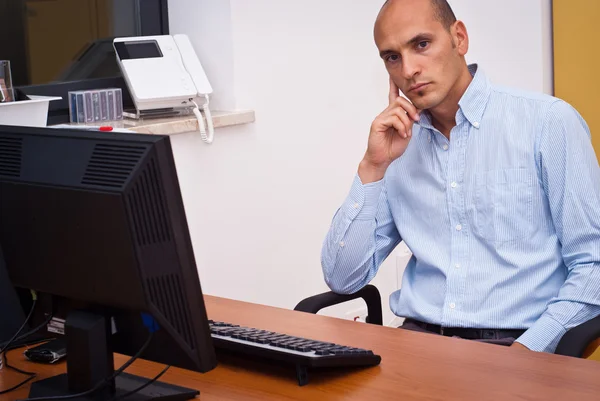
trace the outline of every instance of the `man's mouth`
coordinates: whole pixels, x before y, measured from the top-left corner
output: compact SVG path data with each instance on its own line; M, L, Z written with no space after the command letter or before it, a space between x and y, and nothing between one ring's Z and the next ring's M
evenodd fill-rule
M413 92L413 91L422 89L426 88L429 84L430 83L421 83L413 85L409 88L408 92Z

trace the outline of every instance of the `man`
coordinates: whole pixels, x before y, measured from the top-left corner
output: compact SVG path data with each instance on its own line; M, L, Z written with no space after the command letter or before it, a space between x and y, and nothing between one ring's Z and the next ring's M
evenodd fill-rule
M600 172L586 123L570 105L553 97L493 86L477 65L466 65L465 57L470 43L465 25L456 19L446 0L389 0L383 7L374 26L375 41L390 77L389 105L372 123L366 150L347 199L335 215L323 246L322 265L326 282L335 293L354 293L373 279L381 263L402 239L414 253L403 276L402 289L389 296L393 313L407 318L404 328L522 347L537 351L553 352L565 331L600 314ZM411 101L399 96L399 89Z

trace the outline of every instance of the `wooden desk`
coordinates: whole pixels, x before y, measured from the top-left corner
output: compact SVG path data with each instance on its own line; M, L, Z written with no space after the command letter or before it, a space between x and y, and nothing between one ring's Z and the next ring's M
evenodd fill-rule
M199 389L201 400L440 400L545 400L600 400L600 362L539 353L377 326L213 297L205 296L209 318L302 336L372 349L382 356L382 364L377 367L339 373L311 374L309 385L302 387L297 386L293 369L287 370L258 363L229 358L220 362L219 366L205 375L173 368L163 377L163 381ZM64 372L65 365L47 366L25 362L20 351L15 349L9 355L15 366L39 372L43 378ZM152 378L162 369L162 365L139 360L127 371ZM3 371L0 375L0 389L4 389L20 380L21 376L10 371ZM0 396L1 401L26 397L28 390ZM120 365L128 358L117 355L115 364Z

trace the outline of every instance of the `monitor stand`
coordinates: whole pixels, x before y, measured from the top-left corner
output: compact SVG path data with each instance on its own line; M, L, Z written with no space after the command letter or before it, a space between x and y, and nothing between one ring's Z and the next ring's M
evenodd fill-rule
M111 331L110 318L85 311L73 311L66 319L65 326L67 349L67 373L32 383L29 397L62 396L84 392L94 387L97 383L110 376L114 373L113 353L110 347L109 339ZM183 401L193 399L200 391L159 382L155 382L137 393L127 397L127 401ZM147 383L150 379L129 374L121 373L112 383L88 396L71 399L78 401L92 401L108 400L133 390Z

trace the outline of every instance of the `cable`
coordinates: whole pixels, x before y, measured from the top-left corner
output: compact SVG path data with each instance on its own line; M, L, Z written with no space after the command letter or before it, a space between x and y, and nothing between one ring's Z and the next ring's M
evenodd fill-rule
M202 139L205 143L210 144L214 141L214 127L211 114L209 107L209 99L208 95L205 95L206 102L200 107L194 100L190 99L190 101L194 106L193 111L198 121L200 133ZM206 120L206 124L202 115L200 109L205 112ZM206 126L208 124L208 135Z
M8 389L1 391L0 390L0 395L3 394L5 394L15 390L21 387L27 383L32 380L36 377L36 375L32 375L20 383Z
M19 341L28 337L35 333L45 326L52 320L53 316L54 315L49 315L45 321L41 324L33 329L17 337L13 342L18 341ZM5 342L0 344L0 347L5 347L7 351L11 348L5 345L9 344L9 342ZM39 340L35 342L41 342L46 340L39 341ZM23 346L22 344L17 347L19 347Z
M8 348L4 351L7 352L18 348L27 347L28 347L48 342L55 339L55 338L50 337L46 338L40 338L28 341L22 342L20 340L21 335L20 337L16 339L14 343Z
M20 373L28 376L28 378L27 378L18 384L8 389L1 391L0 390L0 395L3 394L13 391L19 388L27 383L37 377L37 374L34 372L30 372L22 370L13 366L9 364L8 357L5 350L5 353L3 354L4 362L6 367L14 370Z
M199 127L200 134L203 141L207 138L206 131L206 127L205 123L204 118L201 113L200 108L196 102L192 100L190 100L194 105L195 106L192 110L197 119Z
M168 365L160 372L160 373L153 378L149 380L144 384L135 389L130 391L126 393L115 397L110 400L110 401L114 401L121 400L140 391L149 386L155 382L167 372L167 370L172 366Z
M140 356L146 349L149 345L154 335L154 331L151 331L146 341L139 351L117 370L109 377L104 379L96 384L92 389L77 394L73 394L61 396L38 397L34 398L28 398L20 401L42 401L61 400L65 400L88 396L89 395L107 386L119 375L126 369L136 360L140 357Z
M38 339L28 344L20 344L12 346L6 342L0 345L5 346L3 355L5 364L6 367L14 370L20 373L25 374L30 376L23 381L16 385L8 389L0 391L0 395L8 393L17 389L21 387L30 381L37 377L37 373L24 371L9 364L8 359L7 352L13 349L19 348L25 345L31 345L36 344L47 341L47 339L43 340ZM19 341L33 334L49 323L52 318L51 314L44 323L24 334L16 338L14 341Z
M9 364L7 354L6 356L6 351L9 350L13 342L18 339L21 332L25 327L31 318L35 309L37 302L37 293L31 289L31 293L33 301L31 308L25 320L21 326L18 330L9 341L5 342L0 350L0 356L1 362L3 361L5 366L18 372L29 376L28 378L16 385L8 389L0 391L0 394L5 394L15 390L19 388L36 377L36 373L24 371L13 366ZM21 336L22 339L26 337Z
M212 117L209 106L209 97L206 93L205 96L204 94L205 98L206 101L202 107L202 111L203 110L206 117L207 124L208 128L208 136L205 141L203 137L203 140L207 143L212 143L214 138L214 129Z
M0 349L0 357L9 346L14 342L30 320L33 313L34 312L37 301L37 294L32 290L31 292L33 300L32 306L25 320L21 326L18 330L13 336L6 344L5 346Z
M8 357L6 354L4 356L5 366L18 372L19 373L26 375L36 375L36 373L34 372L30 372L22 370L9 364Z

